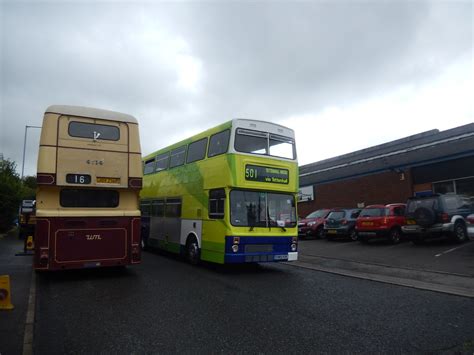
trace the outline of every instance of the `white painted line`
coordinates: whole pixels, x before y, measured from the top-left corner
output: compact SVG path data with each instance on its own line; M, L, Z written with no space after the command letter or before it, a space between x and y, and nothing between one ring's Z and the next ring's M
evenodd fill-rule
M467 245L467 244L454 248L450 249L441 253L435 255L435 257L439 257L446 254L461 248Z
M30 289L27 314L25 324L24 336L23 345L23 350L22 355L33 355L33 346L34 324L35 314L36 292L36 283L35 279L36 273L33 269L32 273Z

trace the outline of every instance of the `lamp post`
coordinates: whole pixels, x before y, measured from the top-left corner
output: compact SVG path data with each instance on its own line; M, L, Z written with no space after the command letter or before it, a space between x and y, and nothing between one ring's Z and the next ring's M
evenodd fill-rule
M28 128L37 128L41 129L43 127L39 126L32 126L26 125L25 128L24 144L23 149L23 153L22 168L21 179L23 179L24 171L25 156L26 148L26 144L27 134Z

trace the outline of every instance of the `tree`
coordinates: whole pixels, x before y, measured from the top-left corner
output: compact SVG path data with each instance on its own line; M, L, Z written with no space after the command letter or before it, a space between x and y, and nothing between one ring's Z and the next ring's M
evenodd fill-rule
M22 198L23 186L18 174L15 169L17 164L7 159L0 161L0 232L5 232L10 229L18 213L18 209Z
M26 176L25 178L24 176L22 183L23 183L22 196L22 200L33 200L35 199L37 183L36 176Z

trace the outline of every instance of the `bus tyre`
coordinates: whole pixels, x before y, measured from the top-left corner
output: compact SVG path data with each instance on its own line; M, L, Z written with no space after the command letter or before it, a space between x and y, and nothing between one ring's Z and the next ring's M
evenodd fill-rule
M188 237L188 239L186 245L186 258L190 264L194 265L198 264L200 260L200 256L199 247L197 241L195 237Z

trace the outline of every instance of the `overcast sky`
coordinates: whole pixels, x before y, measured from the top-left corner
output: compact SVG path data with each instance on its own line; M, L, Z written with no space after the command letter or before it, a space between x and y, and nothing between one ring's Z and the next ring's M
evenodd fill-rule
M41 125L44 110L53 103L95 107L132 114L139 119L142 151L146 154L198 132L234 118L250 118L280 123L295 130L300 164L310 163L435 128L443 130L473 122L473 1L236 1L142 2L42 1L26 2L0 0L1 75L0 80L0 153L17 163L20 173L22 159L25 125ZM25 175L35 175L39 129L28 129Z

